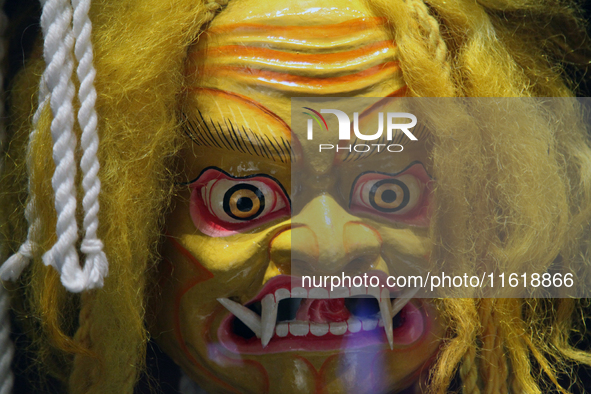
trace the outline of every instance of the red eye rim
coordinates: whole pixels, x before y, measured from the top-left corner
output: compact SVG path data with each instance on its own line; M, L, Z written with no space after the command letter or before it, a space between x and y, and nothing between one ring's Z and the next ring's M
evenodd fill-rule
M423 164L419 161L414 161L407 166L404 170L394 174L375 171L367 171L358 175L353 182L351 189L349 200L349 212L356 214L366 214L375 217L384 218L390 221L394 221L416 226L427 227L429 223L432 190L433 186L433 179L427 172ZM369 175L374 175L376 179L395 179L404 175L413 175L422 186L421 193L415 207L407 213L401 214L380 212L363 206L354 205L354 196L359 193L359 188L364 185L363 179Z
M251 230L265 223L276 219L280 217L289 217L291 214L291 201L288 194L281 183L272 176L265 174L255 174L244 177L236 177L215 166L205 168L193 181L186 183L191 187L190 206L190 213L193 223L198 230L207 235L214 237L223 237ZM227 222L211 212L208 205L203 199L201 189L209 182L215 179L224 179L238 182L253 181L262 182L274 192L278 197L268 214L255 218L251 220L238 223ZM279 201L279 197L283 199L286 206L275 211L274 210Z

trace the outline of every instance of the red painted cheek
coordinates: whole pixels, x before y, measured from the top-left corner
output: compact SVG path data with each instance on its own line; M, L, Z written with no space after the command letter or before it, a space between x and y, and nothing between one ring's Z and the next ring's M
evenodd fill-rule
M194 273L188 280L179 287L175 294L174 309L174 331L176 339L180 346L185 356L194 366L213 381L231 391L237 393L239 391L222 381L210 372L194 358L190 352L182 335L180 324L180 303L183 296L192 288L199 283L201 283L213 278L213 274L197 261L193 255L172 237L166 237L172 246L183 256L193 269Z
M211 279L215 276L208 270L186 249L172 237L167 237L173 247L189 262L194 274L187 279L178 289L175 294L174 311L174 330L175 336L185 356L196 368L213 382L231 392L236 393L241 392L212 373L208 369L195 359L189 350L181 331L180 314L180 306L183 296L196 285ZM268 393L269 389L269 381L268 374L264 367L259 363L253 360L243 360L244 367L249 368L253 373L257 373L261 376L263 384L262 391L263 394ZM209 319L201 334L204 341L209 341L209 328L211 324L211 319Z

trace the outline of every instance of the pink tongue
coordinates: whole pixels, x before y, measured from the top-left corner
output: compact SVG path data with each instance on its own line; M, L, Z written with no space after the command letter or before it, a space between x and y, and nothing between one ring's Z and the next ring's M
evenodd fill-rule
M301 321L307 321L317 323L340 322L347 321L351 314L345 306L343 298L337 298L335 299L303 299L297 312L296 316L296 320Z

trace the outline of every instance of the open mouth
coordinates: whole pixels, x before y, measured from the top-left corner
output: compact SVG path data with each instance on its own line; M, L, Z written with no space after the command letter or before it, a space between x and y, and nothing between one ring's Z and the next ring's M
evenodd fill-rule
M406 346L412 344L423 335L426 328L426 317L421 310L410 301L416 292L416 288L403 291L386 287L344 287L331 290L323 288L306 288L294 285L296 278L285 276L279 276L269 281L255 298L243 305L228 298L217 299L231 314L223 320L218 331L218 337L222 345L232 352L251 354L273 353L296 350L311 351L364 347L372 344L381 345L389 344L390 350L399 345Z

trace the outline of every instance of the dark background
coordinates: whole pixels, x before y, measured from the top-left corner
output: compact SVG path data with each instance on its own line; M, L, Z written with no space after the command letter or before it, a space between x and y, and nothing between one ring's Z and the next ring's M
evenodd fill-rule
M7 87L15 73L22 67L40 33L39 21L40 11L39 2L35 0L7 0L4 8L9 20L8 36L10 40L8 55L6 86ZM43 393L59 393L64 391L54 379L43 376L31 360L35 358L34 354L25 350L29 344L18 323L13 318L13 338L18 348L13 369L16 380L14 394ZM155 343L149 342L147 359L148 370L136 390L136 394L152 393L171 394L178 394L176 389L181 374L179 369L165 354L160 351ZM577 97L591 97L591 81L590 68L591 54L584 51L575 51L564 61L565 71L575 82L577 89ZM575 372L579 383L570 388L575 394L591 392L591 368L581 367ZM582 14L586 21L591 20L591 0L582 3ZM580 349L591 350L591 341L588 337L579 344ZM569 387L573 383L572 379L565 376L560 383L565 387ZM459 380L456 378L452 387L452 391L460 391ZM591 316L591 308L587 308L587 316ZM591 318L587 318L587 325L591 324ZM587 32L591 31L587 23ZM147 376L153 377L148 380Z

